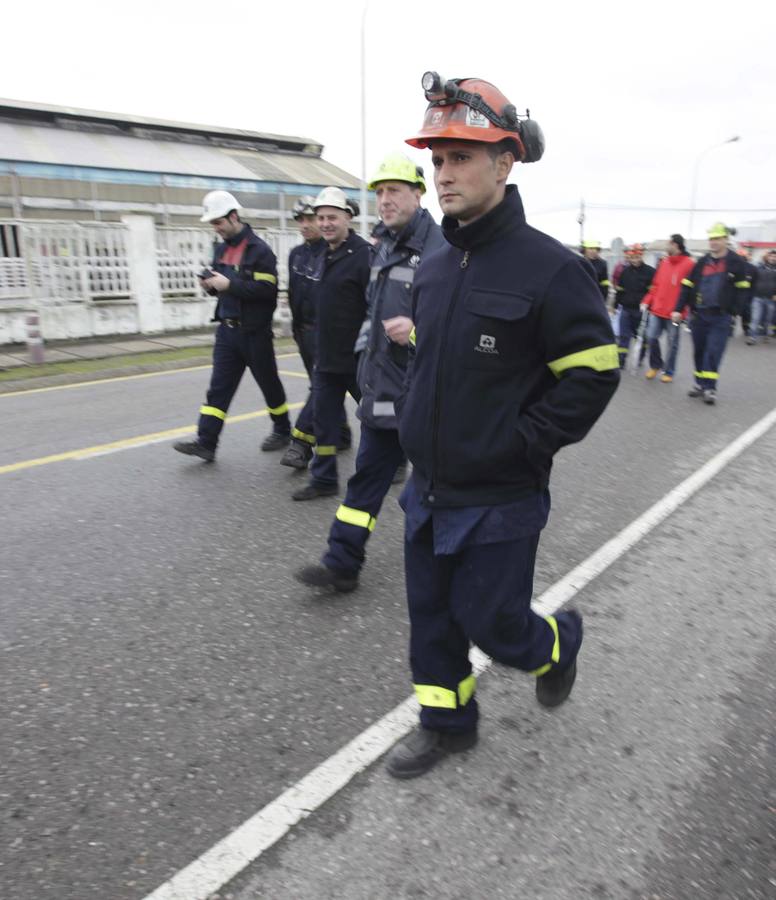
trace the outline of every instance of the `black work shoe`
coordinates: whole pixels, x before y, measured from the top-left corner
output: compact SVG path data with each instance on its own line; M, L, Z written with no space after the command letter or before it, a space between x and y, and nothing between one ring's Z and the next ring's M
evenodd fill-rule
M178 441L173 444L173 449L181 453L198 457L204 461L209 462L213 462L215 458L215 451L207 448L200 444L198 440L190 441Z
M271 432L264 440L261 445L261 450L267 452L276 451L287 447L290 441L290 435L276 432Z
M692 389L688 391L688 397L695 398L702 397L704 393L704 389L697 385L694 385Z
M398 467L392 479L391 484L394 485L399 484L403 484L407 477L407 464L405 463Z
M338 485L318 485L311 483L299 489L292 494L292 499L296 501L304 501L322 497L336 495L339 491Z
M308 444L293 440L280 461L281 465L300 470L306 469L313 455L312 447Z
M575 681L577 669L576 657L563 669L555 665L545 674L537 677L536 684L536 694L538 702L542 705L550 708L558 706L566 700L570 694ZM578 620L581 632L582 616L575 610L568 610L565 612Z
M336 591L345 593L353 591L358 587L359 581L358 573L339 572L322 565L310 565L298 570L294 573L294 577L299 581L309 586L320 587L333 587Z
M716 391L713 389L708 389L703 392L703 403L710 405L714 405L716 401Z
M393 778L408 779L423 775L449 754L463 752L475 746L478 736L477 729L460 733L435 731L419 726L405 738L395 745L387 756L386 769Z

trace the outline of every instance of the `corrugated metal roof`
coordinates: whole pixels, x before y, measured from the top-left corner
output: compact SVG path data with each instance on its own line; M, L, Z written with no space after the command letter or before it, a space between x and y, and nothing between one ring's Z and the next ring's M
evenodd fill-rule
M360 181L343 170L314 155L267 151L188 143L183 140L148 139L114 134L93 133L41 125L0 122L0 159L10 162L38 163L221 178L278 182L308 185L336 184L345 187L357 188Z

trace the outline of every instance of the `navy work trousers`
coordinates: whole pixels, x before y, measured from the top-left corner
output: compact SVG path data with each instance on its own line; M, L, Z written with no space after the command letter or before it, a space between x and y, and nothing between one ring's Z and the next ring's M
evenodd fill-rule
M404 463L405 458L398 439L398 431L394 429L377 429L362 423L355 472L348 482L345 498L337 512L329 533L328 550L322 558L323 564L330 569L356 575L364 563L366 544L376 523L376 519L399 466Z
M229 407L246 368L249 368L265 399L275 432L282 434L290 434L290 424L284 388L278 374L273 344L271 326L258 330L245 331L238 327L230 327L221 322L216 331L211 378L205 406L201 407L198 425L198 441L207 448L215 451Z
M320 486L330 486L338 484L336 453L338 444L341 438L345 396L348 392L358 404L361 394L355 373L343 373L321 372L315 368L313 375L313 404L314 408L313 431L316 440L314 456L310 467L312 484Z
M729 338L732 321L732 316L717 309L701 309L696 311L691 323L691 329L694 348L695 376L696 384L703 389L716 389L721 361Z
M632 309L620 307L620 320L618 340L618 349L620 365L621 370L625 366L631 340L637 338L642 315L639 309Z
M529 672L540 670L550 662L556 642L555 633L548 620L532 611L530 605L539 532L523 538L496 543L469 545L452 555L434 555L433 526L429 521L411 541L405 541L405 565L409 612L411 625L410 657L413 679L421 704L421 726L442 731L468 731L476 727L478 716L477 702L470 689L463 689L472 673L468 650L472 642L497 662ZM575 618L561 613L554 616L558 629L559 654L558 666L565 667L575 658L581 643L581 632ZM435 692L441 698L437 706L433 701ZM431 697L431 702L423 699L422 692Z
M311 444L315 443L314 427L313 373L314 369L314 352L315 338L313 326L305 326L294 333L294 338L306 371L310 380L310 388L307 400L297 418L294 435L298 440ZM341 443L349 445L351 438L346 412L343 405L341 424Z

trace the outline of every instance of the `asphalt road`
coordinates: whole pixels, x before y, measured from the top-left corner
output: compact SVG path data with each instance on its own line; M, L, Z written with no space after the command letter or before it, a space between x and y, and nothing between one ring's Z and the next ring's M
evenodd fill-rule
M1 397L0 479L5 517L0 566L0 898L10 900L140 900L408 696L407 629L401 554L402 523L393 488L373 536L360 591L343 597L305 591L291 578L294 567L319 557L337 499L295 505L288 497L302 478L257 449L268 422L260 416L227 424L216 464L206 465L171 452L169 435L193 422L209 376L206 369ZM579 594L576 604L586 616L586 640L573 700L553 714L536 708L528 678L494 667L481 680L483 719L480 746L413 783L396 784L375 764L218 893L221 898L639 898L771 898L776 896L776 788L774 782L774 711L776 434L769 432L661 526ZM626 375L606 414L586 441L559 454L553 481L553 511L539 551L537 595L585 558L775 406L776 347L745 348L739 336L727 351L716 408L688 399L689 342L684 334L679 378L669 386ZM244 381L231 413L246 417L262 405L252 381ZM285 375L290 402L304 400L306 380ZM301 361L289 357L280 368L301 373ZM343 475L352 468L354 453L341 456Z

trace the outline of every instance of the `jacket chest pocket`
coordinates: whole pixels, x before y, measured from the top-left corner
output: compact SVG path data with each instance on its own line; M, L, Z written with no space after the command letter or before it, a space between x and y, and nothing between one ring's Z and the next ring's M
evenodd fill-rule
M528 341L528 317L532 307L530 299L522 295L473 289L464 299L465 318L461 332L462 341L458 347L461 363L466 368L499 371L514 371L519 365Z

